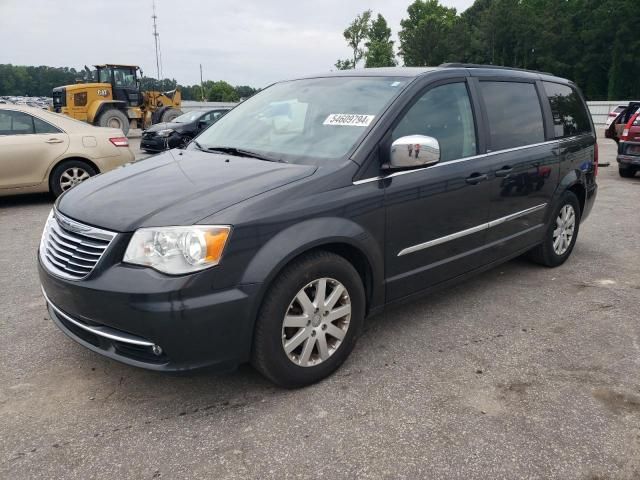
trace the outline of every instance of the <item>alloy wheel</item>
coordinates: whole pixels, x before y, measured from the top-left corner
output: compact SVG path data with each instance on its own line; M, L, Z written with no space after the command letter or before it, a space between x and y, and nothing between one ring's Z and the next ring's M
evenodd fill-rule
M568 250L574 234L576 218L575 211L572 205L567 204L562 207L556 220L556 227L553 233L553 247L555 254L561 256Z
M282 346L289 359L298 366L309 367L318 365L325 361L338 350L346 335L351 320L351 301L348 293L343 284L333 278L320 278L309 283L299 291L291 302L284 317L282 327Z
M74 186L82 182L90 177L89 173L85 170L81 168L77 167L73 167L64 171L60 177L60 186L63 192Z

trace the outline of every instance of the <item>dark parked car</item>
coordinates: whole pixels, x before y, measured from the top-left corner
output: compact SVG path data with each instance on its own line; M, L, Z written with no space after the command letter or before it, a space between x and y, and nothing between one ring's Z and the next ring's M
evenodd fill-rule
M636 111L630 118L625 126L618 143L618 151L617 160L619 167L619 173L621 177L628 178L634 177L636 172L640 170L640 111Z
M596 195L597 145L593 126L581 93L572 82L546 74L502 68L451 64L438 67L353 70L276 83L238 106L186 147L92 179L68 191L58 200L45 226L39 253L39 274L51 318L68 336L93 351L128 364L156 370L182 370L211 365L224 369L248 361L279 386L296 387L318 381L331 373L350 355L365 319L392 303L439 289L525 253L549 268L563 264L573 250L581 223L592 209Z
M224 116L230 109L230 107L219 107L211 110L197 111L191 111L183 114L176 118L171 123L159 123L151 126L143 132L140 147L143 150L150 152L157 152L174 148L184 147L197 135Z

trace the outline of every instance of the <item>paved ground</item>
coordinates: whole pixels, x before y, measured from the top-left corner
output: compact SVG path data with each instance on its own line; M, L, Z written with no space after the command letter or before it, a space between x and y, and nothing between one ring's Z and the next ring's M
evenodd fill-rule
M185 375L164 375L124 366L87 351L64 336L47 317L36 277L35 254L42 225L52 203L46 196L0 199L0 426L0 478L133 478L324 478L597 479L640 479L640 260L637 249L640 244L640 179L618 178L612 146L602 140L601 157L614 163L600 172L600 194L591 218L584 224L573 255L564 266L550 271L518 259L447 291L389 311L371 320L350 359L334 377L305 390L285 391L273 387L248 367L224 376L201 372Z

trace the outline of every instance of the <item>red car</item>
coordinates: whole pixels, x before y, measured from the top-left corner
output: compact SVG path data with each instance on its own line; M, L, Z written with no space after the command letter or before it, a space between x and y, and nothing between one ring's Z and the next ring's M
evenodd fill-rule
M617 161L619 165L619 173L621 177L628 178L633 177L640 168L640 109L630 117L624 128L621 135L619 136Z
M631 118L640 108L640 102L629 102L628 106L623 109L612 122L605 127L605 137L612 139L617 142L619 142L625 128Z
M608 114L608 117L605 123L605 129L607 129L615 120L619 115L627 106L628 105L622 104L624 105L619 105Z

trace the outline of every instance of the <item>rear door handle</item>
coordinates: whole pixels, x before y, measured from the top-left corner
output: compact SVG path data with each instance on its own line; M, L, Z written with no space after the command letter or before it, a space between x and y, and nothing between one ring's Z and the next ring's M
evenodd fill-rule
M45 141L45 142L49 144L54 144L63 143L63 140L55 138L51 138Z
M512 173L513 169L513 168L506 166L495 172L495 176L498 177L505 177L511 173Z
M485 174L481 174L475 173L465 179L466 183L474 185L480 182L488 179L488 176Z

